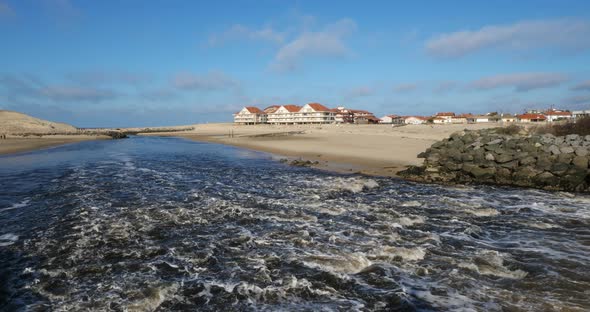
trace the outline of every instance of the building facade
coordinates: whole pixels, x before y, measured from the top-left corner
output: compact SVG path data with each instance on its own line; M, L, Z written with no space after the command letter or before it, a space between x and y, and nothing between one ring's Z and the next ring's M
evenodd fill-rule
M263 111L256 107L245 107L234 115L234 122L240 124L259 124L267 122L267 114L263 112Z

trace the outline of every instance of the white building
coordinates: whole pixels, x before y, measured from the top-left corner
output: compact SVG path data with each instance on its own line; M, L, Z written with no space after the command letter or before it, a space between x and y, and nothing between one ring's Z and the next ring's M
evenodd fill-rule
M568 120L572 118L572 113L568 111L564 111L552 109L547 111L542 115L545 115L547 119L548 122L551 122L559 120Z
M399 116L393 115L387 115L380 118L380 123L383 123L390 124L394 123L394 119L395 119Z
M318 103L309 103L300 108L300 109L295 115L294 123L314 124L335 123L335 118L336 112Z
M250 107L245 107L241 110L238 113L234 114L234 122L241 124L258 124L267 122L267 114L263 112L263 111L256 107L248 106Z
M407 116L406 118L405 116L404 123L407 124L411 124L415 125L420 124L425 124L429 118L417 116Z
M572 114L573 118L577 119L579 118L590 117L590 110L581 110L577 111L572 111Z
M302 107L295 105L282 105L272 113L267 114L267 122L271 124L294 124L295 122L296 115Z

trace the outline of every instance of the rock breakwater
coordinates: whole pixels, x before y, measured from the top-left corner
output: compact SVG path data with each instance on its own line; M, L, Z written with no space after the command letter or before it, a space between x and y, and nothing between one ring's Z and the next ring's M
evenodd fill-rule
M563 136L529 134L523 130L516 134L506 134L501 128L472 131L465 131L454 133L448 138L435 143L418 157L425 159L423 166L413 166L399 173L402 177L417 181L445 183L479 183L505 185L590 193L590 136L571 135Z

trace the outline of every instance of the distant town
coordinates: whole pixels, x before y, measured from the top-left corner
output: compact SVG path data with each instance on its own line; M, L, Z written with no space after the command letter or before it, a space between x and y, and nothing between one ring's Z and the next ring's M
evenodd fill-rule
M404 116L391 114L379 118L369 111L343 107L329 108L319 103L311 103L300 106L291 104L287 105L273 105L263 109L252 106L245 107L234 115L234 122L238 124L331 124L336 123L359 124L390 124L395 125L418 124L456 124L479 123L540 123L571 120L590 116L590 110L571 111L551 108L544 110L529 110L521 114L514 115L505 113L491 112L484 114L474 115L470 113L438 112L431 116L420 116L416 115Z

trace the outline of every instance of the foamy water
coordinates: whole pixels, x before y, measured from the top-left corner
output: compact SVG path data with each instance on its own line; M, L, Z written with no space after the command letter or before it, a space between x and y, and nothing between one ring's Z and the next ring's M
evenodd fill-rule
M295 168L271 161L268 155L229 147L168 138L134 138L120 141L89 142L43 151L0 158L0 310L113 311L226 310L389 311L393 310L462 311L582 311L590 309L590 197L569 194L495 187L452 187L415 184L387 178L337 175L305 168Z

